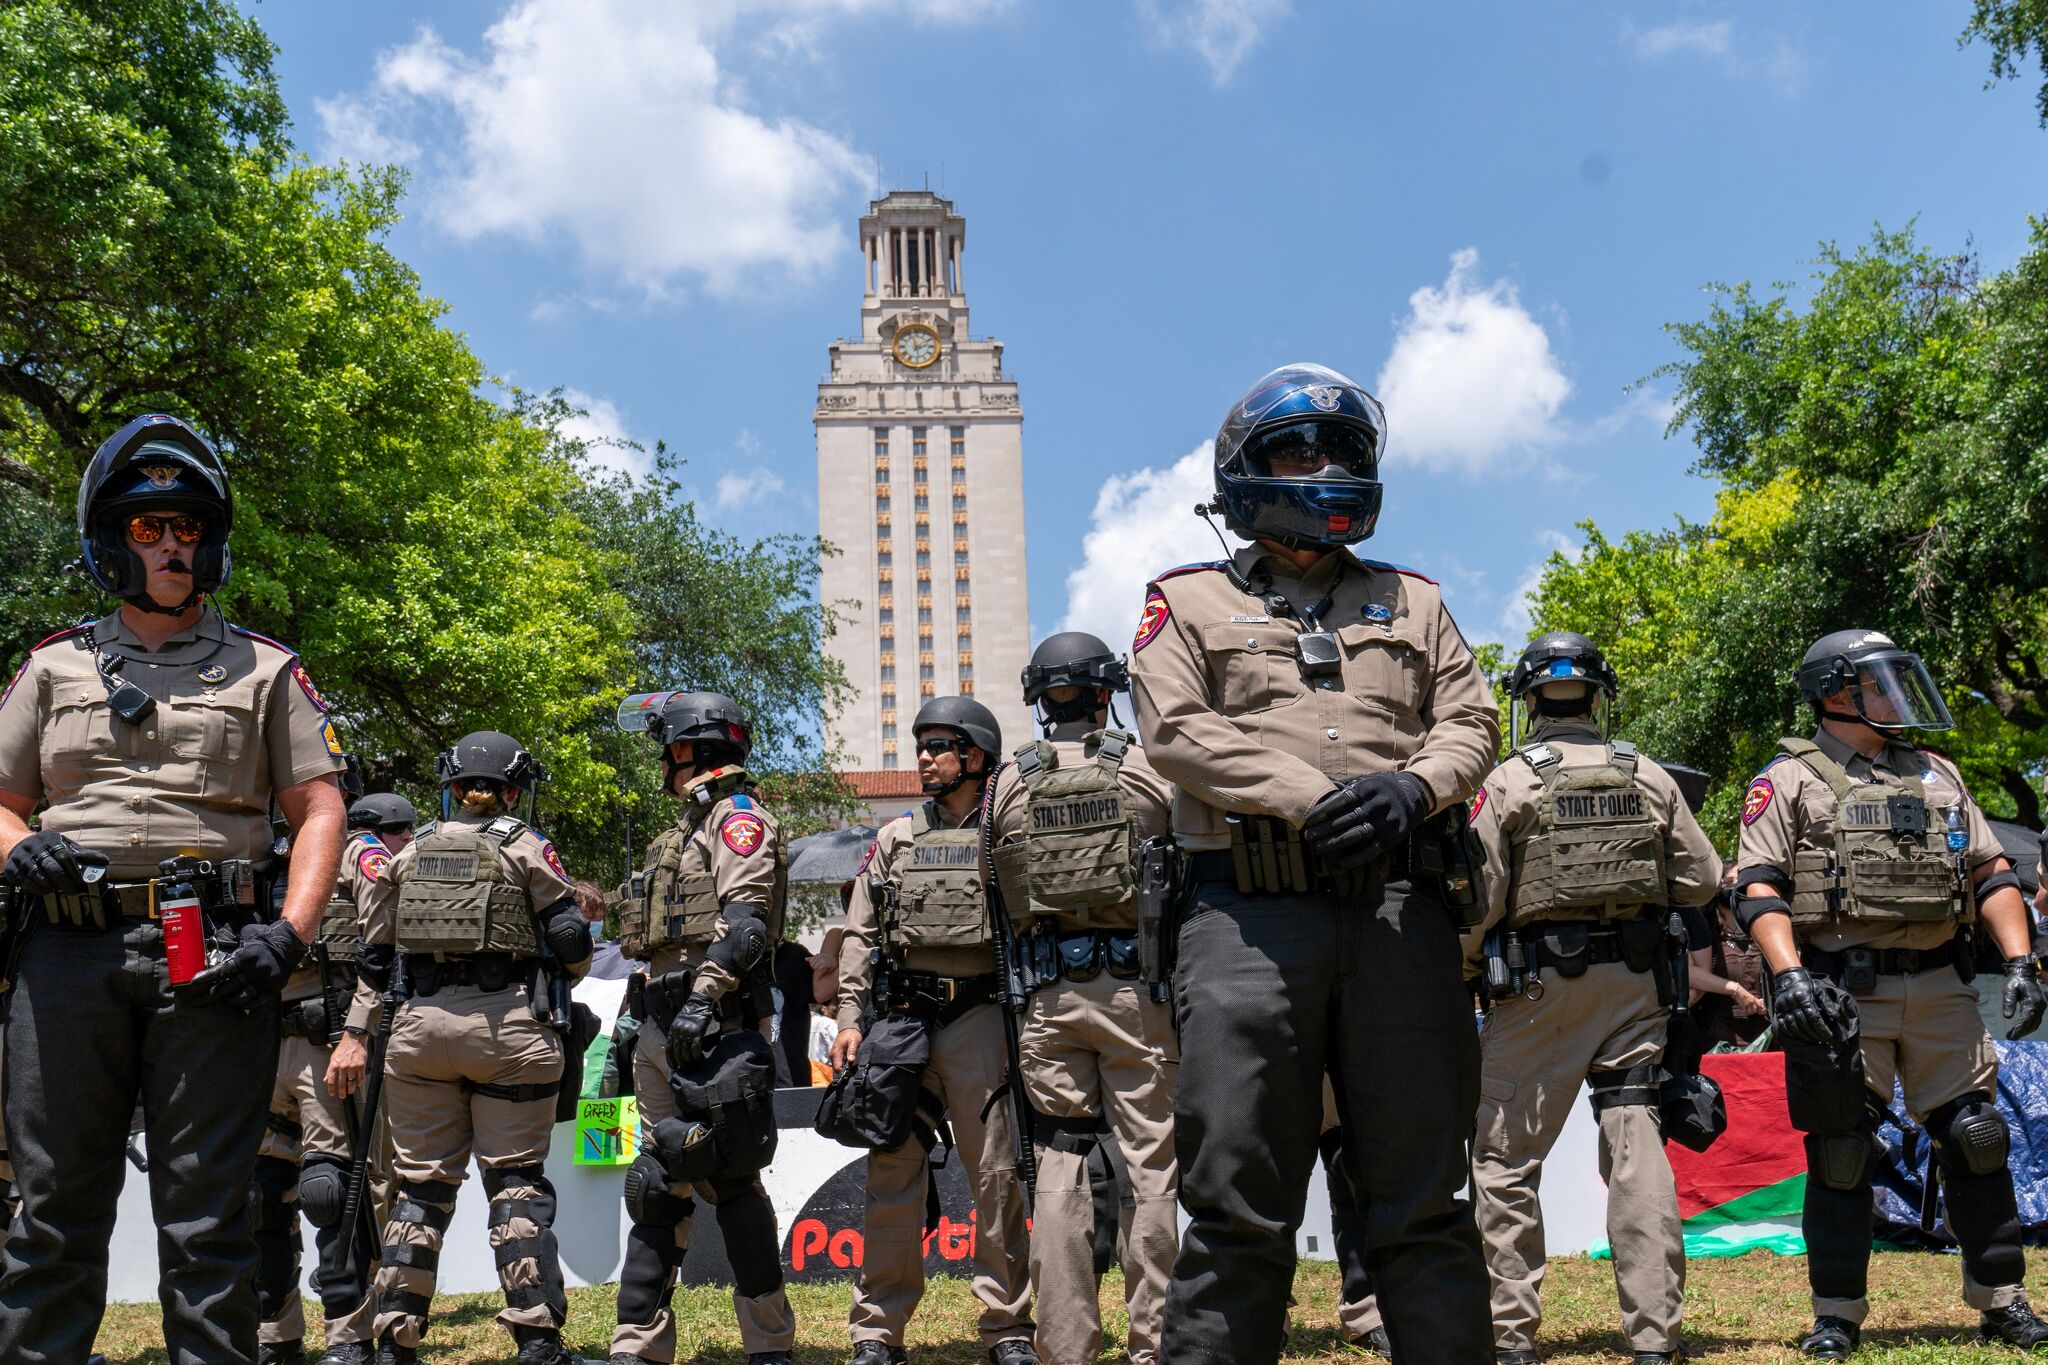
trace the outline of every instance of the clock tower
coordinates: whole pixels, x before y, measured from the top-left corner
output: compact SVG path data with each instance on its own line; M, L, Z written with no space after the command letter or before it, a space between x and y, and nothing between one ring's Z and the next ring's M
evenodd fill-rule
M1000 341L970 336L961 267L965 225L949 201L930 192L898 190L872 203L859 225L864 275L860 335L832 343L814 414L819 472L820 535L836 549L821 565L821 598L844 617L825 647L844 669L852 694L826 727L856 771L915 773L911 722L923 702L937 695L972 694L997 715L1007 749L1036 736L1020 697L1020 677L1030 647L1021 471L1021 409Z

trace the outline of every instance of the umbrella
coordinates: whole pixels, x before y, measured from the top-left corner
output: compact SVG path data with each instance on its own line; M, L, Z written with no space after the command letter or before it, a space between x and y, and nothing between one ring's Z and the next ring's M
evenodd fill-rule
M868 825L856 825L850 827L807 836L792 841L789 847L789 880L793 883L829 884L835 887L855 876L877 834L876 828Z

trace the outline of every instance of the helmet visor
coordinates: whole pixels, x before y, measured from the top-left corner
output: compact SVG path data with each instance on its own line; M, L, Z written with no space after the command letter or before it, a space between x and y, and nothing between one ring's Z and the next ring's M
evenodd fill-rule
M1882 729L1911 728L1938 730L1953 728L1954 720L1920 657L1901 653L1855 662L1855 680L1848 690L1856 713L1871 726Z
M1372 434L1352 422L1329 420L1301 420L1258 432L1244 445L1241 456L1244 475L1262 479L1326 479L1342 476L1371 481L1377 474L1377 446Z

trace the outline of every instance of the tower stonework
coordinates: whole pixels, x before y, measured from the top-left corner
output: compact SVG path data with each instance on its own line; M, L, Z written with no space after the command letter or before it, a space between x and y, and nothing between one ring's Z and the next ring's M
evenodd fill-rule
M911 772L917 767L910 724L925 699L956 693L974 695L998 716L1007 749L1035 736L1018 691L1030 644L1021 458L1022 408L999 341L971 336L961 271L965 224L950 202L928 191L898 191L872 203L859 225L864 274L860 335L831 344L828 376L819 385L815 415L821 536L839 552L821 562L821 597L843 616L826 649L842 666L854 694L826 726L854 770Z

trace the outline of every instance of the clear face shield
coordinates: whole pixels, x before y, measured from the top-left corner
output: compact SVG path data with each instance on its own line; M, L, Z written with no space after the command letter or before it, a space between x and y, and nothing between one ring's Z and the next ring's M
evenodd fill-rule
M1855 681L1836 696L1845 698L1857 717L1872 728L1888 733L1909 729L1946 730L1954 727L1954 720L1920 657L1904 653L1865 660L1853 664Z

